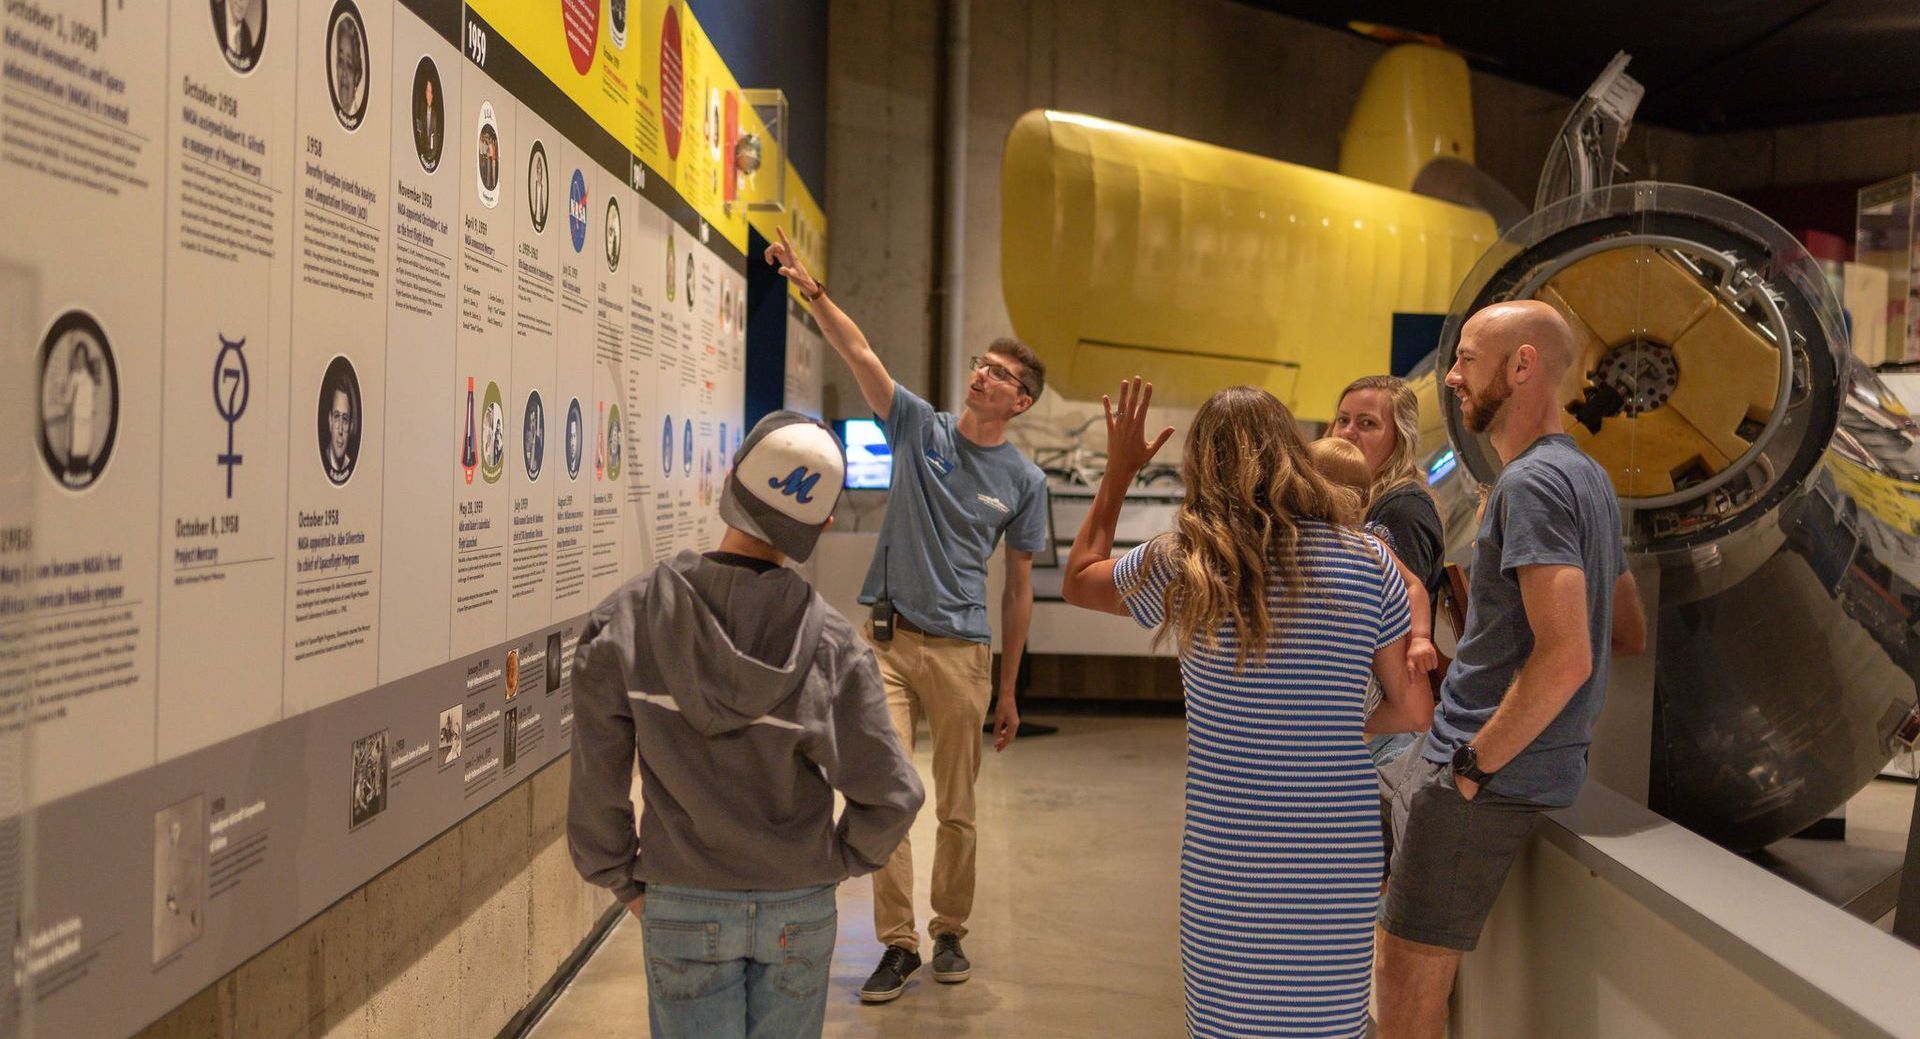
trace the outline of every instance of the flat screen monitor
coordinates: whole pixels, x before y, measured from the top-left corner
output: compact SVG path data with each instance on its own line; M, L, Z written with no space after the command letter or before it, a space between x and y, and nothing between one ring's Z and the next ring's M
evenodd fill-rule
M846 449L847 463L844 487L848 489L885 490L890 487L892 463L891 450L885 439L879 421L869 418L841 420L840 433Z

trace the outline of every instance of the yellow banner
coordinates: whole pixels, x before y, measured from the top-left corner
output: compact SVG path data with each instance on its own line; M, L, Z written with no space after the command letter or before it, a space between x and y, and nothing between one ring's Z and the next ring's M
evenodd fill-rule
M645 47L626 0L561 0L557 3L531 3L524 0L468 0L467 6L614 138L636 153L635 82Z
M661 177L721 236L741 250L747 247L748 203L773 197L768 172L748 175L737 168L737 145L746 134L758 141L763 171L780 168L775 144L685 0L562 0L556 3L529 3L524 0L469 0L469 8L599 125ZM816 271L823 269L825 220L812 196L787 166L788 213L770 214L762 233L781 223Z

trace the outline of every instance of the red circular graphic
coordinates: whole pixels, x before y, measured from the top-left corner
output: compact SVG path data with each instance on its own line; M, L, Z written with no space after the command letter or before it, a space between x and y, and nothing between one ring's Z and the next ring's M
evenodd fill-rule
M586 75L593 64L601 22L601 0L560 0L563 33L574 67L579 74Z
M677 159L682 140L684 99L683 90L682 41L676 8L668 6L663 24L660 65L661 75L660 91L661 113L667 151L670 159Z

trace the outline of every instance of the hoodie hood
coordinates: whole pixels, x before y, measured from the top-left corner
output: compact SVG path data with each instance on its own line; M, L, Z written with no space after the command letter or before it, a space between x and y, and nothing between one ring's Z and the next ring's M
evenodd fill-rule
M645 636L653 646L674 646L676 653L653 655L663 689L687 722L703 735L712 736L737 730L762 717L799 690L810 670L822 633L825 606L800 575L784 566L762 574L748 568L712 561L693 551L683 551L657 568L649 584L647 608L644 613Z

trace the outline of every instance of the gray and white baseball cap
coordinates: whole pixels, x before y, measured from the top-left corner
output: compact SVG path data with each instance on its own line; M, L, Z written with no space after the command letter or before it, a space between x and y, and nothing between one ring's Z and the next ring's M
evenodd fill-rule
M767 415L751 429L737 455L718 509L725 524L766 542L797 562L808 559L840 496L844 482L845 452L841 442L826 425L795 412L779 411Z

